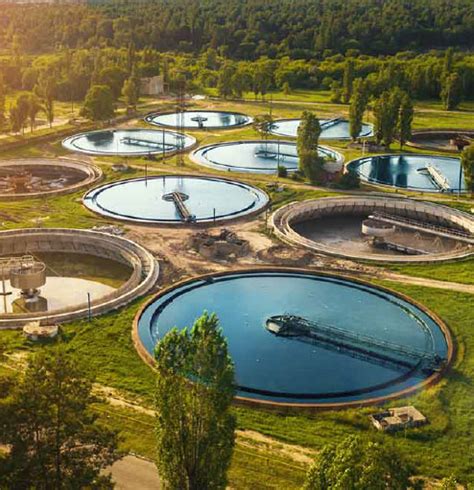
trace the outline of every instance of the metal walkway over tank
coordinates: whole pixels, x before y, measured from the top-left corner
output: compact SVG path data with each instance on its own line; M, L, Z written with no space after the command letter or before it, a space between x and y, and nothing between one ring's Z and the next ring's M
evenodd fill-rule
M266 323L266 329L277 336L296 339L314 344L326 349L337 351L368 362L397 369L420 370L424 372L432 372L439 371L446 361L434 352L429 352L424 350L379 339L368 335L357 333L335 326L313 321L294 315L277 315L267 318Z
M167 201L171 201L173 202L182 221L189 223L196 221L196 216L191 213L185 203L186 196L179 192L175 191L170 193L163 195L163 199Z
M474 245L474 239L473 235L465 231L452 228L449 228L420 221L409 218L377 212L369 216L369 218L391 224L393 225L439 236L452 239Z

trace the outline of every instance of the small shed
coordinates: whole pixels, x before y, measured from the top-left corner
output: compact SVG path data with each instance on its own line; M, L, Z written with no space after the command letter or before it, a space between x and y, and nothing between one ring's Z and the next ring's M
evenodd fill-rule
M401 407L391 408L387 410L370 416L370 419L375 428L382 431L392 432L408 428L417 427L426 424L427 420L425 416L413 406Z

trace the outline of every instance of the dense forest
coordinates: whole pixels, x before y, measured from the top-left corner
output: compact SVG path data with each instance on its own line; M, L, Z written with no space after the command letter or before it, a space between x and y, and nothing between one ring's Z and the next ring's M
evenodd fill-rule
M201 52L209 48L217 49L220 55L239 60L254 60L266 55L270 58L310 59L329 56L351 50L367 54L393 54L400 51L411 50L419 51L450 46L466 49L474 48L474 12L472 0L173 0L149 0L107 1L93 0L84 5L42 6L27 6L3 5L0 20L0 49L10 49L16 44L25 54L49 51L59 48L104 47L127 47L132 41L138 49L151 48L162 51Z

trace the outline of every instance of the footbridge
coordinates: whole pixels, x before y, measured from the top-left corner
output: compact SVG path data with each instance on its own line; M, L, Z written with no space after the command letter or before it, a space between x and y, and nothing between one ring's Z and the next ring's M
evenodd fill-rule
M277 315L268 318L265 325L267 330L277 336L295 339L314 344L326 349L335 351L375 364L400 370L418 370L430 373L440 371L444 365L446 360L433 351L432 340L428 328L424 326L424 331L430 350L424 350L383 340L367 335L355 332L335 326L309 320L305 318L293 315Z

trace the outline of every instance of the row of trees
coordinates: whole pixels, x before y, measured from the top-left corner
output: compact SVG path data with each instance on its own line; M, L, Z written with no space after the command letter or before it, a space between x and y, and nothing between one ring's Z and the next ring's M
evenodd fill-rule
M245 0L209 0L205 2L197 0L142 0L138 9L135 2L106 0L96 0L85 5L70 5L10 6L3 7L0 22L0 49L11 47L15 40L24 52L52 51L58 46L73 48L97 46L126 47L132 41L140 48L151 47L158 50L199 53L210 47L233 59L253 60L261 56L276 57L288 56L293 59L310 59L328 52L344 53L348 50L357 50L363 53L387 54L409 49L426 50L434 46L471 48L474 31L471 20L471 3L467 0L416 0L404 3L397 0L366 0L362 3L358 0L269 0L265 1Z
M37 354L31 358L25 371L19 378L0 377L0 443L8 447L6 454L0 456L0 487L21 489L34 488L69 489L92 488L113 488L112 478L103 471L121 456L117 449L118 434L100 423L93 405L99 400L92 393L92 380L83 363L67 353L63 346ZM216 316L205 313L189 330L172 330L158 343L155 353L157 373L156 395L156 427L157 467L163 484L171 490L215 490L227 488L229 469L235 443L236 418L230 409L235 390L234 367L228 352L227 343ZM348 436L342 443L326 445L309 468L303 490L321 490L341 488L362 489L390 489L423 488L423 481L414 477L415 469L385 436ZM441 489L456 490L457 483L453 477L443 480Z

